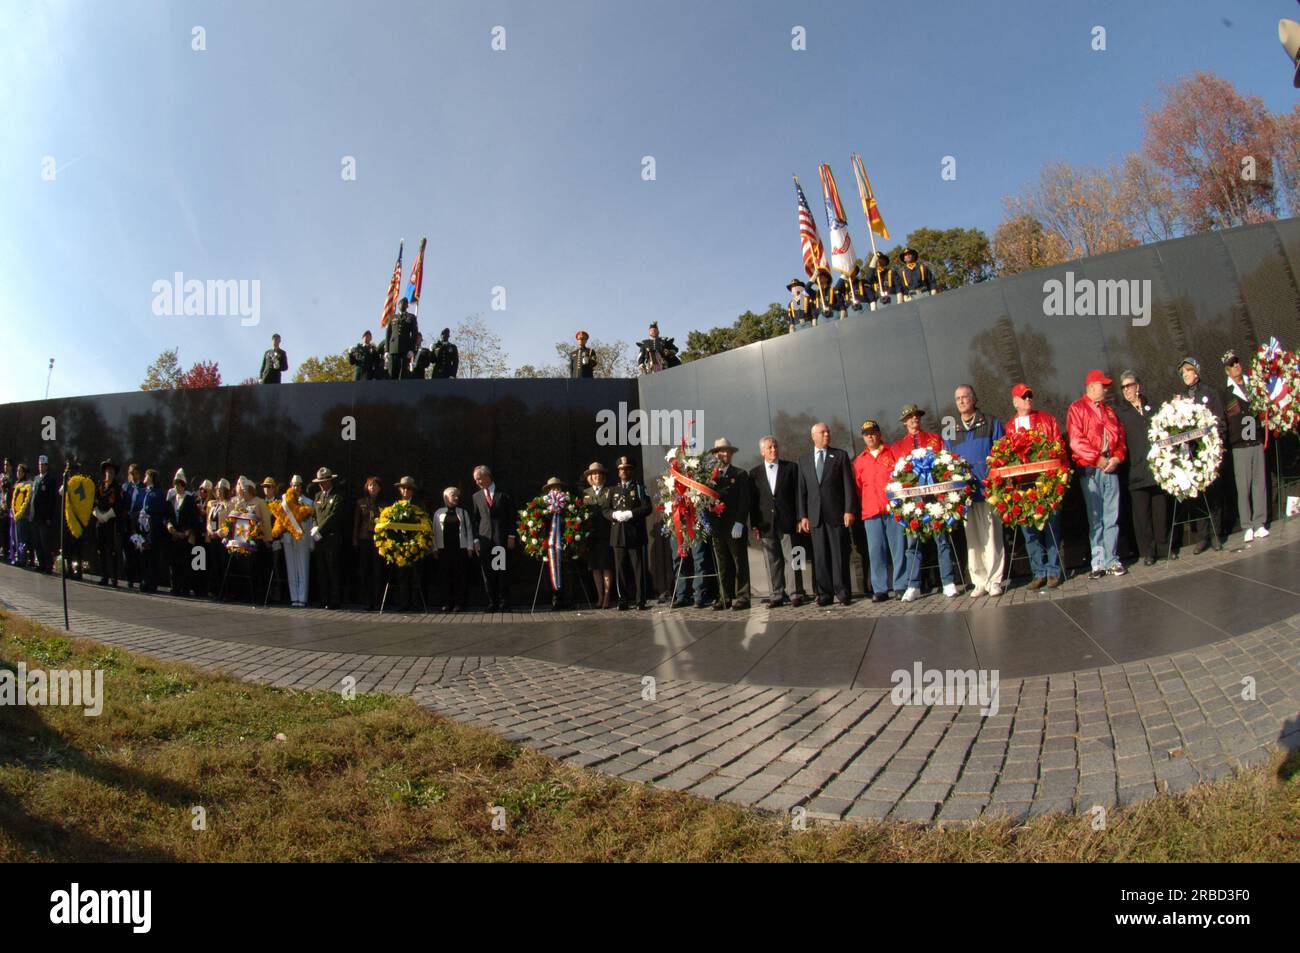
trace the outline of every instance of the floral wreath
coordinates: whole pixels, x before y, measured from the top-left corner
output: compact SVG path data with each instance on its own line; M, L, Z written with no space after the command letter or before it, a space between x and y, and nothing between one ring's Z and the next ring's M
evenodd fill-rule
M226 516L219 534L223 539L225 548L232 554L245 554L256 550L257 518L254 513L241 509L231 509Z
M408 500L400 500L380 511L374 529L374 542L377 553L389 564L400 568L413 565L429 554L433 548L433 535L431 518L423 508Z
M893 472L893 480L885 487L890 511L907 536L924 542L937 534L950 533L956 525L963 521L972 491L970 469L962 457L945 449L937 451L926 448L918 448L897 460Z
M15 485L12 500L12 515L14 519L21 519L25 514L31 498L32 488L30 483L20 483Z
M1011 527L1032 526L1041 530L1060 507L1070 483L1071 471L1065 460L1065 452L1061 441L1050 439L1038 429L1014 430L993 443L989 455L989 475L983 482L987 502L996 510L1004 524Z
M660 530L665 536L675 539L678 556L685 557L696 540L706 541L712 533L711 515L720 515L725 507L716 488L719 468L707 465L700 455L690 456L684 439L664 456L669 470L659 481L658 501L654 507L665 516Z
M1151 446L1148 460L1152 473L1160 487L1180 501L1195 497L1209 487L1217 475L1223 455L1223 446L1215 416L1206 406L1184 397L1176 397L1165 403L1152 417L1148 433Z
M1282 348L1276 337L1259 346L1245 382L1251 409L1264 423L1266 432L1278 435L1295 430L1300 426L1300 364L1295 353Z
M533 498L518 513L517 533L526 554L541 561L548 566L553 590L559 592L562 587L562 571L564 559L578 560L585 556L591 533L592 511L581 498L562 490L555 489Z
M304 521L314 513L312 506L300 502L300 490L295 486L289 486L282 499L269 500L268 506L273 516L272 538L279 539L287 532L296 542L304 538Z

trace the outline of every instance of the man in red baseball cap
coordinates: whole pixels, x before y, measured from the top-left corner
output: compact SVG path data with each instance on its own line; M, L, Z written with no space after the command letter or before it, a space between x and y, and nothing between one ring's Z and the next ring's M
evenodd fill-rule
M1061 585L1063 576L1060 561L1061 516L1059 508L1050 517L1042 530L1027 524L1021 527L1034 578L1027 587L1033 591L1044 587L1055 589ZM1035 409L1033 389L1025 383L1017 383L1012 390L1012 399L1017 415L1006 422L1006 431L1023 430L1036 430L1047 439L1061 442L1063 463L1068 467L1069 460L1057 421L1049 412Z
M1087 373L1084 396L1072 403L1067 413L1067 429L1070 451L1079 470L1080 482L1088 517L1091 545L1091 578L1098 579L1107 574L1121 576L1127 573L1117 555L1120 491L1118 469L1125 459L1127 451L1125 431L1113 408L1103 401L1112 380L1103 372L1095 369Z

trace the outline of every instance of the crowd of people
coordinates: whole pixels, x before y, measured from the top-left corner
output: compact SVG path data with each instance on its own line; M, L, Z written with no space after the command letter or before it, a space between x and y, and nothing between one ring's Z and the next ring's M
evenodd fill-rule
M830 428L822 422L811 428L811 448L794 460L785 459L775 436L761 438L761 463L746 471L731 463L737 448L721 437L709 448L720 506L707 535L654 549L654 498L636 478L636 463L622 456L611 473L597 460L581 474L581 496L592 512L592 537L584 558L596 608L645 609L655 588L675 607L748 610L751 598L747 537L760 544L769 578L768 606L850 603L850 551L861 553L865 589L875 602L921 598L926 547L934 545L941 590L948 597L1003 594L1007 537L982 488L994 443L1011 431L1030 430L1061 444L1061 464L1072 468L1088 515L1091 578L1127 573L1118 551L1121 490L1126 487L1134 535L1143 564L1170 557L1170 503L1147 464L1150 404L1134 371L1121 373L1116 407L1106 401L1113 380L1096 369L1086 375L1083 394L1067 408L1064 431L1053 415L1036 407L1033 386L1019 382L1010 390L1015 415L1005 422L981 411L973 386L955 388L956 429L947 437L924 428L925 411L913 402L900 408L900 434L890 442L878 420L864 421L857 454L833 446ZM396 584L389 604L400 611L428 608L432 592L447 613L466 609L471 579L480 578L489 610L509 609L509 568L517 552L517 502L484 465L471 473L476 490L464 507L459 486L447 486L432 513L433 552L420 571L390 572L376 547L375 525L387 495L379 476L365 478L355 499L341 476L322 466L310 482L295 474L282 489L275 477L191 481L182 467L166 482L158 471L131 461L122 480L113 459L100 462L91 517L80 534L62 526L65 479L42 454L33 473L5 459L0 477L0 552L10 563L50 573L59 554L64 572L76 578L93 564L103 585L220 598L240 586L257 601L274 596L294 606L318 604L338 609L346 587L356 603L375 610L388 583ZM955 538L940 532L924 546L905 534L891 511L887 491L897 461L918 449L949 450L965 459L974 478L963 524L967 571L959 588ZM1189 356L1177 364L1186 396L1209 410L1233 459L1240 522L1247 542L1269 536L1266 470L1262 434L1247 424L1249 403L1241 360L1231 350L1221 358L1227 381L1221 390L1202 380L1200 362ZM1030 590L1055 589L1063 583L1060 509L1039 527L1021 527L1031 569ZM1193 552L1219 547L1225 526L1222 484L1217 479L1204 494L1205 529ZM406 475L393 485L396 499L413 500L420 487ZM231 527L238 517L251 529L232 547ZM798 546L810 562L793 560L789 593L786 562ZM553 592L551 605L563 608L572 596ZM653 573L668 551L672 569ZM70 460L68 481L82 469Z

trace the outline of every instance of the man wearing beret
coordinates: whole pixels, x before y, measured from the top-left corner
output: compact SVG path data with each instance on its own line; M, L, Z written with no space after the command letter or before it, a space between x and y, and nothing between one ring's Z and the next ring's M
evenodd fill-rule
M434 346L432 353L433 360L432 365L431 377L435 379L452 379L457 376L459 364L459 356L457 346L449 340L451 332L449 328L443 328L439 340Z
M905 435L890 447L899 461L918 449L927 449L937 453L943 449L943 442L940 435L922 430L921 419L926 412L917 405L912 403L903 406L900 412L900 420L906 428ZM955 580L955 564L952 543L948 533L935 533L934 538L937 550L941 581L944 595L950 599L960 596ZM914 601L920 598L922 591L922 573L923 565L920 541L914 538L907 538L908 586L902 601Z

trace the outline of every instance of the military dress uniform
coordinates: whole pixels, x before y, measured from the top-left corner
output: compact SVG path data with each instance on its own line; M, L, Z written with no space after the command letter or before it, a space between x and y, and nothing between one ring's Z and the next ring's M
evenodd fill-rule
M868 265L868 278L874 297L874 305L878 307L898 302L902 289L901 279L896 270L890 266L888 257L884 255L879 255L879 267Z
M569 356L570 366L570 375L572 379L593 378L597 359L596 351L583 345L571 351Z
M281 384L281 374L288 370L287 354L282 348L274 347L265 351L259 376L260 384Z
M787 306L788 330L793 333L800 326L810 322L816 325L817 315L811 303L806 283L800 279L794 278L787 285L787 290L791 292L791 299Z
M899 271L899 277L902 293L908 298L918 296L922 294L932 294L937 291L937 287L932 269L928 268L919 259L910 263L905 261Z
M319 485L326 481L332 481L330 489L326 491L322 486L315 498L315 525L311 533L315 542L316 572L320 582L319 594L328 610L341 608L341 563L346 517L345 504L337 483L338 477L327 468L321 468L313 482Z
M457 377L459 362L458 346L444 338L437 342L432 350L432 366L430 376L435 379L453 379Z
M352 381L372 380L377 378L381 363L380 350L372 343L361 342L349 349L348 354L348 361L352 368Z
M384 353L386 357L386 371L391 380L405 379L411 376L408 362L409 358L416 350L416 339L418 332L417 316L407 310L393 315L386 326Z
M847 307L844 295L844 288L842 284L832 284L830 272L822 268L818 273L816 284L810 293L815 305L820 308L822 317L845 317Z
M647 609L644 582L642 552L648 541L645 520L652 511L651 501L644 487L634 481L621 481L611 485L603 514L610 522L610 542L613 549L614 568L618 589L618 609L627 611L629 594L635 593L637 609ZM624 521L614 520L614 513L624 511L630 512L630 518ZM627 458L620 458L619 465L625 465L629 462Z
M861 312L866 306L874 311L876 300L875 291L865 271L862 270L860 264L856 264L847 279L846 289L850 294L850 305L853 310Z
M408 368L410 377L417 379L429 379L433 363L432 352L428 348L420 347L411 359Z
M639 349L638 366L644 375L680 365L679 350L671 337L652 336L636 343ZM657 321L650 326L653 330L658 330Z

